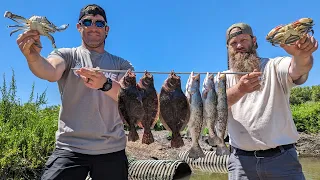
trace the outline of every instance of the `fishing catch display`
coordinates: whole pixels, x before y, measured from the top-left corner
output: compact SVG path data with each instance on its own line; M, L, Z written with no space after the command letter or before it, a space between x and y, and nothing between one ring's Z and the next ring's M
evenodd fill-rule
M146 70L140 80L136 80L136 76L135 72L128 69L119 82L121 87L118 94L118 105L120 115L123 121L129 128L128 141L138 141L139 137L136 128L138 126L144 130L141 142L144 144L150 144L154 142L153 135L151 131L158 119L163 124L164 128L172 133L171 144L171 148L179 148L185 145L180 132L187 128L191 135L192 145L189 151L189 157L195 159L200 158L205 156L203 151L199 144L199 138L204 127L207 127L209 132L208 143L212 146L216 146L216 155L229 155L230 153L224 141L227 126L228 110L226 87L226 74L218 73L215 80L212 73L207 73L203 83L203 92L200 91L200 73L191 72L187 83L185 94L182 90L181 78L172 70L163 83L159 94L155 91L153 75Z

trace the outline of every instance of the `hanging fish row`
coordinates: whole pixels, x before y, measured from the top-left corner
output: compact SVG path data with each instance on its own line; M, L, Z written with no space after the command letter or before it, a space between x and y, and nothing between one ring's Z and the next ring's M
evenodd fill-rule
M192 142L192 146L189 151L189 157L194 159L205 156L198 142L201 131L204 126L208 125L209 135L208 143L212 146L217 146L216 151L216 155L227 155L230 153L224 142L224 136L227 124L228 110L226 90L226 75L218 73L216 83L215 83L213 74L207 73L203 83L204 90L200 94L200 74L195 75L192 71L186 85L186 94L182 91L180 78L173 70L167 77L162 86L159 94L157 94L154 84L153 75L146 71L137 84L136 75L133 71L128 70L119 82L121 87L118 96L118 103L120 116L129 127L128 141L137 141L139 137L135 127L137 124L144 129L142 143L147 144L152 144L154 140L151 129L155 124L158 118L166 129L172 132L171 147L176 149L185 145L179 132L188 126L191 136Z
M128 71L126 70L114 70L106 69L102 69L98 67L94 68L91 68L91 70L93 70L97 72L106 72L121 73L125 73ZM197 72L197 74L208 74L206 73L215 74L219 74L217 73L224 74L243 74L243 75L251 73L252 72ZM160 71L148 71L148 72L152 74L170 74L173 70L171 71L166 71L168 72ZM147 70L143 71L131 71L136 74L140 73L144 74ZM175 74L190 74L190 72L175 72ZM81 68L71 68L71 70L78 70Z

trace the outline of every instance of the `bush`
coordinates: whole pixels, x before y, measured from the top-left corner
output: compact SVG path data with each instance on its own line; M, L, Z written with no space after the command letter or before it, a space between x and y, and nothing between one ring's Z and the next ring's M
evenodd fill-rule
M308 133L318 133L320 129L320 85L315 85L317 86L305 87L301 87L299 86L292 89L290 97L291 108L292 112L293 118L297 127L298 131Z
M294 88L291 90L290 98L290 102L293 106L294 105L305 103L311 101L315 102L319 102L320 100L320 85L315 85L315 86L308 87L310 86L303 87L299 86Z
M311 96L312 101L316 102L320 102L320 85L318 86L312 86L312 98Z
M297 127L298 131L302 132L311 133L318 133L320 130L320 102L311 102L307 103L298 105L292 105L291 108L294 121Z
M311 98L312 92L310 87L301 87L300 86L293 88L291 91L290 99L290 103L293 105L300 104L304 103L308 101L311 101Z
M40 107L46 104L46 96L45 91L39 96L34 97L34 85L33 85L29 101L24 104L20 103L16 96L16 86L14 77L14 73L9 88L6 87L5 75L3 79L4 81L1 88L0 117L0 174L1 178L6 179L12 178L15 179L38 179L42 168L47 158L53 150L55 141L55 132L57 128L57 122L59 110L59 106L55 106L43 108Z

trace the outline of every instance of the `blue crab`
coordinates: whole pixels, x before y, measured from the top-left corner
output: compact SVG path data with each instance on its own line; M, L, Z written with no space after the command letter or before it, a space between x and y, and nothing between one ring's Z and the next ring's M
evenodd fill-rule
M53 36L48 33L55 33L56 31L60 32L63 31L68 28L69 24L64 24L59 27L56 26L52 23L45 17L41 16L35 16L37 15L32 16L28 19L27 19L23 17L12 13L13 12L6 11L3 16L23 25L10 25L6 27L14 27L18 28L10 32L10 36L14 33L20 30L36 30L38 31L40 35L47 36L51 41L53 48L56 49L55 41ZM34 44L40 48L41 48L41 44Z
M314 23L313 25L313 19L309 18L302 18L294 22L290 23L286 25L279 25L274 28L267 34L266 39L268 41L274 46L277 44L287 44L289 45L295 42L303 37L307 34L311 32L313 36L314 31L313 30Z

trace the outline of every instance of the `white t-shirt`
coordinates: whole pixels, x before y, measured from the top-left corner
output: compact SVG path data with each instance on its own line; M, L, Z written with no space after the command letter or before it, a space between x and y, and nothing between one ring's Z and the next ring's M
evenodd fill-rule
M263 73L262 78L262 87L260 91L256 91L245 95L228 110L228 130L230 142L230 145L245 150L263 150L286 144L294 143L298 140L299 136L295 125L292 116L289 103L290 91L292 87L297 86L293 82L288 72L291 59L291 57L278 57L274 58L261 58L261 68ZM235 75L229 74L227 76L227 89L238 83L236 81ZM308 76L305 74L303 81L304 83Z

